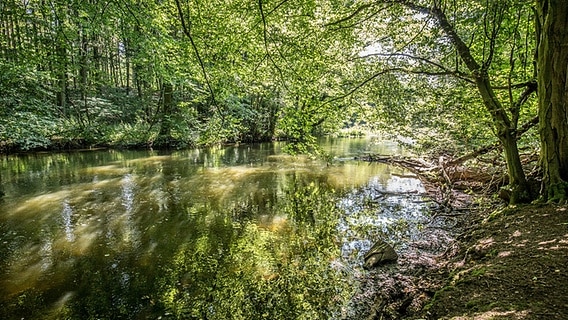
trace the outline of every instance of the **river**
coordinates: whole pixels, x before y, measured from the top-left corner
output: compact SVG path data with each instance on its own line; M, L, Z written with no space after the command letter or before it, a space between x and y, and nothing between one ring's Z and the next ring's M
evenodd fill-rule
M428 211L421 199L424 189L419 180L401 169L382 164L361 162L352 158L363 153L398 154L402 152L395 144L365 139L326 139L321 141L322 148L333 156L331 163L307 157L285 155L280 150L282 143L253 144L179 151L117 151L113 150L4 156L0 163L0 179L5 195L0 201L0 319L347 319L352 314L350 302L357 291L360 275L366 272L362 267L362 256L378 237L389 241L399 253L404 251L408 242L419 233Z

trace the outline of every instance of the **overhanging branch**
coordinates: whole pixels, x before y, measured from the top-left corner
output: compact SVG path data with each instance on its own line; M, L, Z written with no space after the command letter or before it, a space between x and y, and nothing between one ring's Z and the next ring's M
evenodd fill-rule
M280 76L285 87L286 87L284 79L283 71L281 69L276 63L272 57L269 50L268 43L267 25L266 16L264 12L262 1L263 0L258 0L258 4L259 10L261 16L263 28L263 39L265 50L265 55L272 64L277 70ZM280 6L286 2L288 0L284 0L273 9L269 13L273 12L275 10Z
M369 4L364 4L360 6L352 13L346 17L340 19L336 21L335 21L325 24L326 27L337 25L349 20L353 18L366 9L373 6L375 4L371 3L367 3Z
M497 149L501 146L501 142L497 142L490 145L484 146L477 149L467 154L453 160L447 164L453 166L461 164L468 160L473 159ZM528 121L519 128L516 133L516 139L521 139L522 135L532 128L537 125L539 120L538 115Z
M390 68L379 71L355 86L348 92L344 94L328 100L321 106L323 106L328 104L345 98L350 96L362 88L370 82L379 77L386 74L400 72L400 73L415 74L420 74L430 76L435 76L454 75L454 72L448 72L444 71L440 72L434 72L422 70L412 70L401 68Z
M408 71L411 73L431 75L431 76L438 75L452 75L457 77L469 83L474 84L475 82L471 79L469 74L462 72L458 70L453 70L449 69L442 65L429 59L421 57L414 56L409 54L399 53L391 53L387 54L381 53L372 53L373 54L364 55L359 58L366 58L375 56L388 57L395 57L406 58L414 60L420 61L433 66L441 70L440 72L424 71Z

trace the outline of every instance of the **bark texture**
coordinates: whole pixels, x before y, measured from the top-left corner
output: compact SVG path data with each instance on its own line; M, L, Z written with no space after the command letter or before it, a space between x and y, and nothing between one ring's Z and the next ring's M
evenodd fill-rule
M539 129L541 141L541 164L543 172L543 186L541 191L546 201L553 202L565 202L568 198L568 6L564 0L539 0L537 4L538 22L539 27L537 33L539 42L537 58L538 74L539 116Z

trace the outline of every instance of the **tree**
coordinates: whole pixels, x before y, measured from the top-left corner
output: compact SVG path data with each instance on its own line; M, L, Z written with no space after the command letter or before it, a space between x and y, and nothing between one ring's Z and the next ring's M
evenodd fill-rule
M510 203L527 202L531 200L531 191L526 179L520 158L517 142L518 113L521 102L511 105L511 116L507 114L503 105L496 93L488 71L492 64L492 60L496 53L495 48L503 21L507 4L501 3L489 8L487 14L492 15L491 24L486 26L486 37L488 41L489 49L485 59L481 64L475 59L465 41L459 36L442 9L435 2L434 7L426 11L431 13L437 20L441 27L454 45L458 54L470 72L487 111L491 115L497 136L503 146L509 177L509 183L511 190ZM519 101L536 89L528 84L526 89Z
M531 22L532 11L523 3L515 0L497 1L457 1L383 0L357 5L349 14L330 25L339 28L355 27L360 28L366 47L376 48L366 55L368 63L372 62L376 71L361 82L360 86L387 74L409 75L420 74L431 77L448 76L456 77L456 85L475 88L487 115L491 120L494 134L502 144L507 165L511 195L510 203L527 202L532 199L532 194L523 169L519 154L517 131L529 98L537 90L530 58L533 44L526 35L532 33Z
M537 28L538 50L537 54L538 68L539 123L539 129L541 140L541 147L540 164L542 169L543 179L542 194L544 199L553 202L566 202L568 197L568 86L568 7L564 0L537 0Z

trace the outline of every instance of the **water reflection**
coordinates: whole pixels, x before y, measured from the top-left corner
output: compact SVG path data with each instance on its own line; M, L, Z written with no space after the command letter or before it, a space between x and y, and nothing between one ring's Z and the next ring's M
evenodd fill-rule
M169 152L106 151L49 155L32 155L5 158L0 162L6 198L0 205L0 312L1 319L100 318L182 318L215 319L258 318L285 319L296 318L317 319L341 318L355 286L350 273L361 264L358 257L376 236L411 237L416 228L412 223L421 216L423 207L391 194L401 191L418 195L423 191L418 181L389 166L345 160L355 154L377 146L381 153L398 152L393 145L373 146L363 140L327 140L323 146L339 160L329 167L324 161L281 155L279 143Z

